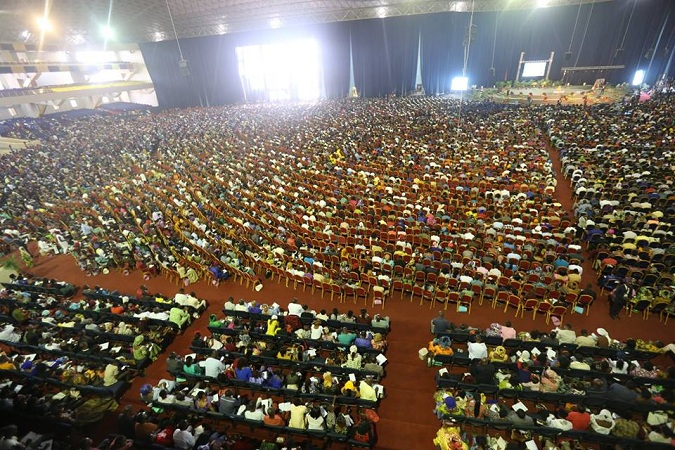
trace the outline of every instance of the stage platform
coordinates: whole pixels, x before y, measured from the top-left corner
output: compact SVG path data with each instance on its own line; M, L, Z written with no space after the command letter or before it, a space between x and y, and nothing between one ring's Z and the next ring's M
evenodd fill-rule
M560 102L564 104L590 105L602 103L612 103L623 100L627 94L625 89L621 88L608 87L604 89L599 89L593 90L591 85L565 86L539 88L516 88L504 89L500 91L494 90L473 91L471 99L475 96L482 98L492 97L493 101L500 103L521 104L526 104L531 101L532 104L556 104Z

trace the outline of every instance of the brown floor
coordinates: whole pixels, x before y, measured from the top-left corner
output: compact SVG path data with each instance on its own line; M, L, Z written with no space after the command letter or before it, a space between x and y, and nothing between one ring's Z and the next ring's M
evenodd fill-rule
M387 339L389 343L387 373L384 383L388 395L379 408L381 419L378 425L379 441L376 448L382 450L432 448L432 440L440 424L432 413L435 369L427 368L418 358L417 350L427 345L430 338L429 322L436 314L428 305L418 306L418 302L401 301L398 292L387 301L384 313L391 317L392 329ZM209 313L219 313L223 303L228 296L266 303L278 302L283 308L293 296L315 309L327 309L337 306L342 310L353 309L356 313L363 305L346 304L342 305L332 304L329 295L323 300L318 292L313 296L309 289L305 292L268 281L261 292L254 292L233 282L226 283L217 288L203 282L191 287L199 296L210 301L208 310L182 335L177 338L167 351L186 353L191 338L196 330L206 330ZM87 278L77 267L72 257L61 255L56 257L44 257L36 260L36 265L32 270L36 275L65 280L80 286L84 284L95 285L130 293L134 292L139 285L146 284L151 291L171 295L179 289L162 277L143 282L139 273L124 276L118 272ZM599 327L605 328L614 339L625 339L635 337L670 342L673 338L672 328L659 323L658 316L645 321L638 315L616 321L609 318L607 299L599 298L592 308L589 316L575 314L565 317L565 322L572 324L576 331L586 327L590 332ZM551 329L540 316L533 322L531 315L515 319L513 311L494 310L487 304L480 306L476 304L470 314L460 314L453 311L446 312L448 319L457 323L464 322L484 329L494 322L511 321L517 330ZM140 386L147 382L152 383L167 375L164 362L165 355L161 355L155 363L148 368L144 379L137 378L122 399L124 404L142 405L138 399ZM559 177L557 198L570 211L571 200L568 182ZM596 276L588 262L584 264L583 282L594 282ZM551 155L557 171L560 165L556 155ZM381 309L378 305L375 310L369 309L371 315ZM107 427L98 430L106 433L112 431Z

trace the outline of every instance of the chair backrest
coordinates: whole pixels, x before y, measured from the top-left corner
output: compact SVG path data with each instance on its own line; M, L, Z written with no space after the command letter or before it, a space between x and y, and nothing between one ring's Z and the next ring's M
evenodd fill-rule
M567 307L563 306L555 306L551 308L550 313L552 315L562 315L566 313L567 311Z

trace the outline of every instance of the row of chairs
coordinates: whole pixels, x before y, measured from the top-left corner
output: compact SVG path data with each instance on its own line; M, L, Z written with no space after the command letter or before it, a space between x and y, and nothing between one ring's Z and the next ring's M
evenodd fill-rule
M341 405L351 405L375 409L379 406L379 401L370 401L355 397L340 395L314 394L303 393L297 390L283 388L277 389L245 381L234 379L223 380L210 378L204 375L194 375L181 371L177 372L170 372L174 377L186 379L190 382L196 382L203 383L220 388L232 388L237 390L238 392L245 391L252 393L263 393L275 398L276 403L287 401L291 399L299 398L304 401L318 401L324 403L331 403Z
M267 356L263 355L247 355L237 352L228 352L225 350L217 350L218 355L229 360L245 357L250 363L268 366L278 366L283 369L288 369L293 368L298 370L309 371L319 373L331 372L331 374L339 376L341 375L348 376L349 374L378 377L377 373L361 369L354 369L343 367L329 365L316 361L299 361L281 360L276 357L276 352L272 355ZM192 352L205 356L209 356L215 351L209 348L205 348L190 346Z
M508 422L501 422L456 415L446 415L441 419L446 422L461 427L463 431L484 434L490 432L507 434L513 430L552 440L555 444L559 440L571 440L595 445L606 444L612 447L620 445L624 448L630 448L638 450L661 450L672 449L671 444L644 441L636 439L622 438L611 435L606 435L588 431L569 430L565 431L557 428L542 426L530 426L518 425Z
M278 336L271 336L264 333L250 332L249 334L254 341L263 341L276 344L287 345L301 344L309 346L313 348L328 351L339 350L346 351L346 346L338 343L326 341L319 339L298 339L292 335ZM226 334L230 336L238 336L242 329L231 329L220 327L216 327L208 326L208 330L215 336ZM377 355L383 353L383 350L378 350L368 347L358 347L361 354L368 354Z
M324 324L330 328L338 329L345 328L349 330L360 331L368 331L374 333L379 333L386 337L390 329L387 328L375 327L371 325L352 322L346 322L335 320L328 320ZM257 313L253 313L246 311L228 310L224 310L225 315L247 320L254 320L260 322L265 322L272 316L269 314ZM313 317L306 317L300 316L300 322L304 325L310 324L316 319ZM285 323L285 317L287 316L278 315L278 319L282 325Z
M246 419L242 416L234 415L226 415L211 411L207 412L177 405L168 405L161 403L153 402L152 407L160 409L168 409L174 411L186 413L192 416L196 416L216 423L216 429L220 428L225 424L230 425L234 431L239 426L245 427L249 433L256 435L260 432L267 432L269 437L274 438L281 435L312 439L313 441L322 443L319 448L326 449L331 447L334 443L347 444L349 448L372 448L369 443L357 441L350 438L349 435L336 433L323 430L312 430L289 427L270 426L258 421Z

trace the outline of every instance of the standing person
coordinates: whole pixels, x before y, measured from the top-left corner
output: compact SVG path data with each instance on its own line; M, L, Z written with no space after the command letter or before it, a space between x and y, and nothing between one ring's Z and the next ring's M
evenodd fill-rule
M431 321L432 331L433 333L437 334L446 332L450 326L450 324L444 316L444 312L439 310L438 316Z
M619 319L619 314L633 295L633 289L628 285L627 281L621 281L617 286L610 294L610 317L613 319Z

